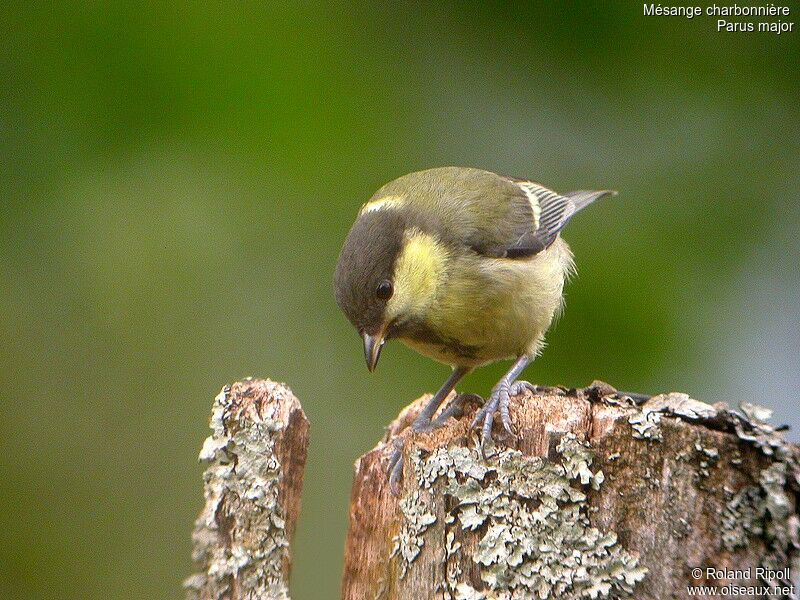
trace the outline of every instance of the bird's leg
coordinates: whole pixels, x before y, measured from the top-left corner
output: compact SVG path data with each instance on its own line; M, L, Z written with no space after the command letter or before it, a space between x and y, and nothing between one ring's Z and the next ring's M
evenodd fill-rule
M462 378L469 373L471 369L463 367L455 367L450 376L440 389L436 393L415 419L412 425L412 429L416 432L423 431L429 429L432 423L432 419L439 407Z
M508 433L513 435L509 412L510 396L517 395L525 389L536 392L537 388L528 382L516 382L517 378L532 360L532 356L522 355L493 388L491 395L484 405L476 415L472 424L472 428L482 422L481 448L485 447L491 436L495 412L499 409L502 424Z
M446 381L419 414L411 425L412 430L416 432L425 431L440 426L441 424L437 418L436 424L432 423L432 418L441 404L462 378L470 372L471 368L461 367L455 367ZM393 492L397 493L397 485L401 477L403 464L402 455L402 441L399 445L396 439L394 451L390 457L388 467L390 484Z

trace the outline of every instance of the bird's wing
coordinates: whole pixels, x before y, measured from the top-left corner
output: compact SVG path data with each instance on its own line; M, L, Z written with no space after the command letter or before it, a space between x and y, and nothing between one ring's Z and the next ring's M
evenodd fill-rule
M485 170L456 167L443 167L409 174L391 182L380 189L362 211L411 208L417 210L421 226L430 223L432 214L437 220L437 233L457 245L466 245L483 256L515 258L535 255L549 246L573 214L597 199L613 192L603 191L580 191L560 195L532 181L501 176Z
M508 179L520 192L508 195L508 211L501 223L495 229L496 234L490 245L484 244L485 248L475 247L477 251L488 255L512 258L527 257L537 254L552 244L561 230L574 214L595 200L616 192L606 191L578 191L561 195L535 182L524 180Z

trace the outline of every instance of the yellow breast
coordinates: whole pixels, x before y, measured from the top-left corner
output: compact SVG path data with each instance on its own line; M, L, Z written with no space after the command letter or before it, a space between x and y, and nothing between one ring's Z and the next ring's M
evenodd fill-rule
M537 354L542 347L544 336L561 307L564 282L572 268L572 255L565 241L559 239L546 250L528 259L489 258L474 254L454 257L448 269L448 275L426 312L428 325L440 338L457 342L451 345L401 338L404 343L424 355L438 361L453 365L475 366L524 354ZM464 353L465 347L470 349L469 356Z

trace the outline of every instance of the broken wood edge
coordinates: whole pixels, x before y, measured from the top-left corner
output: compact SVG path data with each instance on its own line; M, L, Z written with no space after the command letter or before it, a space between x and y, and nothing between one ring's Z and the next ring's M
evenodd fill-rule
M298 400L286 385L268 380L247 379L224 387L213 403L210 427L213 433L206 439L199 456L200 461L208 464L203 476L205 504L194 525L192 558L197 572L184 581L188 600L219 600L233 598L257 598L265 600L287 600L291 560L290 544L299 516L305 464L309 440L309 423Z
M659 444L666 429L669 440L687 441L696 435L748 456L730 459L728 476L736 485L720 485L725 499L714 499L719 530L705 533L721 546L719 557L710 558L697 548L692 555L663 561L676 569L676 562L713 561L736 568L736 559L774 566L793 566L798 556L800 462L797 447L786 442L778 429L767 423L769 410L744 402L738 411L723 404L711 406L677 393L657 395L640 405L601 381L582 389L550 388L513 400L511 413L518 438L504 438L502 428L495 427L495 439L500 440L493 457L481 458L476 451L477 439L469 426L476 407L468 406L463 416L432 432L414 434L407 428L430 396L422 397L407 407L387 429L386 439L356 461L342 587L342 598L411 598L436 593L445 598L484 598L483 592L472 584L485 583L486 568L497 566L490 556L474 554L486 540L462 542L453 515L465 503L456 486L472 479L470 469L480 474L488 467L498 473L497 462L538 457L576 467L567 485L592 501L606 501L602 491L606 471L614 472L615 445L634 439L645 446L636 460L646 465L649 444ZM613 545L622 550L615 558L616 577L587 582L588 592L602 597L612 592L619 597L630 597L638 583L636 598L661 598L657 577L673 577L672 586L680 586L689 576L684 572L668 574L656 564L650 569L640 562L638 548L656 557L658 549L639 539L635 530L614 537ZM584 515L597 542L597 532L613 530L630 518L615 506L594 507ZM404 440L404 483L399 499L391 494L386 477L386 461L398 438ZM439 519L449 520L444 539L436 540L438 555L425 554L426 532ZM717 457L711 443L707 448L698 442L701 459L692 458L702 477ZM477 561L451 560L455 553L467 549ZM447 496L447 512L436 506L436 496ZM761 535L747 519L768 523ZM507 578L514 571L505 564L495 574ZM563 589L540 590L533 591L563 596ZM769 583L771 587L792 583L787 578ZM563 492L568 493L563 479L557 482ZM617 491L624 495L630 491L623 486ZM648 571L655 574L648 583Z

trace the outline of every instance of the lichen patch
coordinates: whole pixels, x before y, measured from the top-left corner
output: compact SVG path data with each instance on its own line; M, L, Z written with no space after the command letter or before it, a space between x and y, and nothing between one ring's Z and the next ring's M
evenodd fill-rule
M629 417L629 422L632 426L633 430L633 437L639 439L648 439L658 441L662 440L662 432L660 426L662 413L657 410L649 410L645 409L640 412L636 412Z
M729 499L726 503L722 519L723 533L722 540L726 549L732 551L737 548L747 546L752 538L759 537L764 540L767 550L761 561L761 566L773 570L780 569L791 563L791 559L800 547L800 521L797 514L793 512L793 504L787 492L787 465L782 462L776 462L761 471L757 485L744 487L735 494L728 493ZM766 582L773 585L790 585L792 581Z
M602 486L604 476L600 470L592 470L593 451L572 434L565 434L556 448L558 460L530 457L511 449L499 449L489 458L482 458L476 449L454 446L436 449L424 458L419 449L412 450L411 456L417 487L401 501L403 524L396 541L396 554L401 562L402 576L423 549L425 532L435 518L434 503L448 501L456 504L446 523L445 582L440 586L443 597L449 600L515 600L525 598L560 598L566 600L583 598L632 597L634 586L645 577L646 569L640 566L638 558L624 549L613 532L604 532L590 525L586 490ZM482 584L479 590L466 580L460 565L464 559L477 566ZM468 554L456 538L454 528L480 536ZM436 492L420 494L418 490L430 490L435 487Z
M227 387L215 398L210 425L213 434L207 438L200 453L200 461L210 463L205 473L205 488L206 504L195 525L193 557L197 563L205 565L205 571L189 578L183 583L190 597L197 596L213 581L213 588L222 591L227 589L235 577L241 599L253 598L247 590L260 590L259 598L267 600L289 600L289 593L284 581L283 568L289 545L279 503L279 488L282 472L281 465L276 455L277 434L284 425L278 420L273 419L268 407L258 414L239 415ZM258 532L255 536L243 539L229 539L234 523L239 531ZM247 427L238 427L239 418L248 420Z
M401 576L405 576L407 567L416 559L424 544L423 533L436 521L436 517L429 509L428 503L423 501L419 491L415 491L404 498L400 502L400 507L404 518L401 530L394 540L394 545L392 556L399 555L401 559Z

